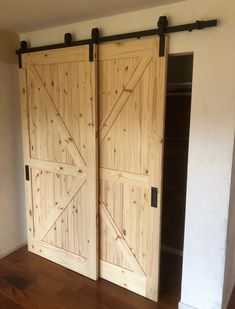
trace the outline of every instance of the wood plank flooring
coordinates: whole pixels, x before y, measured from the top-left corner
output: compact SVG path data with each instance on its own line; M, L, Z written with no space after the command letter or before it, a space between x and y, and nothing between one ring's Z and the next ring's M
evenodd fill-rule
M40 257L28 252L25 246L10 255L0 260L0 309L19 309L23 308L30 309L76 309L110 309L172 309L177 308L180 297L181 265L181 257L164 252L162 253L161 264L160 299L158 303L153 302L106 281L101 279L97 283L91 280ZM234 290L227 309L231 309L235 308L235 290Z
M91 280L40 257L28 252L25 246L10 255L0 260L0 309L7 309L23 308L30 309L60 309L64 308L99 309L164 309L177 308L179 299L180 289L181 257L176 256L168 253L162 253L162 259L161 288L160 299L158 303L153 302L106 281L101 279L97 283Z

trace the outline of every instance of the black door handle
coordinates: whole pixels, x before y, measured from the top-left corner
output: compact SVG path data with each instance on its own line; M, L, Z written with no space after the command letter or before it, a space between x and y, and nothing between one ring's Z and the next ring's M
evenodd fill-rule
M151 207L157 208L158 198L158 188L154 187L151 187Z
M27 165L25 165L25 177L28 182L30 180L29 175L29 166Z

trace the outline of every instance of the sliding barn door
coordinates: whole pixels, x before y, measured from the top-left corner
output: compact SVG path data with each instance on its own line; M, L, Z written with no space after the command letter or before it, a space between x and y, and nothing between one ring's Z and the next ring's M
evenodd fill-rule
M153 300L158 300L158 286L160 247L161 188L162 184L162 164L165 90L166 57L159 58L159 40L155 38L114 43L99 46L99 111L100 183L101 248L100 273L101 277Z
M26 168L26 176L28 227L28 242L29 250L48 259L91 278L97 279L97 184L96 101L96 60L89 62L89 50L88 45L44 52L37 52L23 55L23 67L20 71L24 152L24 156Z

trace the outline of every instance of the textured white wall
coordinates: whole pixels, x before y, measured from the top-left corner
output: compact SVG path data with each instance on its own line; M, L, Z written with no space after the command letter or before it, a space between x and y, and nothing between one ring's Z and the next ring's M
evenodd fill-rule
M19 41L19 37L15 34L9 33L4 31L0 31L0 42L3 42L0 46L0 257L5 255L14 250L26 242L25 215L23 179L23 170L21 138L20 111L18 85L18 71L17 58L14 53Z
M219 27L191 33L184 32L170 35L170 53L194 52L193 88L189 153L186 221L181 303L200 309L216 309L221 308L223 291L227 227L229 204L233 142L233 138L235 123L235 90L234 83L235 61L235 0L190 0L169 5L75 24L34 32L21 34L21 39L29 40L33 46L59 42L63 41L63 34L71 31L76 39L89 37L91 28L97 26L101 28L104 35L154 28L160 15L167 15L171 25L191 22L197 19L219 19Z

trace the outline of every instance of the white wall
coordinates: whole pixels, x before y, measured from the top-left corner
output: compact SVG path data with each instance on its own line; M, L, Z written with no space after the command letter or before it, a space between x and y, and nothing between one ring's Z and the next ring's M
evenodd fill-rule
M186 23L201 19L219 18L219 27L191 33L184 32L170 35L170 53L194 52L193 90L189 153L186 221L181 303L200 309L216 309L221 308L223 291L227 227L229 204L232 158L233 138L235 123L235 88L234 84L235 60L235 0L189 0L187 1L126 14L34 32L21 34L21 40L29 40L33 46L59 42L63 41L64 32L73 32L75 39L89 38L91 28L99 26L104 35L147 29L156 27L158 16L167 15L171 25Z
M17 58L15 54L15 50L19 44L19 38L16 34L0 31L0 63L0 257L4 256L17 248L26 242L25 216L23 178L23 170L21 138L20 132L21 128L20 123L20 111L18 85L18 71Z

